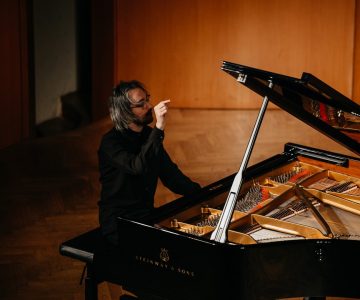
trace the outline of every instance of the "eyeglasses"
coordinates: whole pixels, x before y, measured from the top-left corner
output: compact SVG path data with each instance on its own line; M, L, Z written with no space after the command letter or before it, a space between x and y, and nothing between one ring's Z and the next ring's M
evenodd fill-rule
M146 98L139 101L135 103L132 102L130 106L132 108L142 108L146 106L148 103L149 105L150 99L150 95L146 95Z

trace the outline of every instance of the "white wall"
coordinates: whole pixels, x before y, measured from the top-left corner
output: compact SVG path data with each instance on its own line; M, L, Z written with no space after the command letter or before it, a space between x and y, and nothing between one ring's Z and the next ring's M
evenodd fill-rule
M75 0L60 0L56 1L40 0L33 0L34 43L34 59L36 112L36 124L60 115L60 97L77 89L76 33L75 10Z

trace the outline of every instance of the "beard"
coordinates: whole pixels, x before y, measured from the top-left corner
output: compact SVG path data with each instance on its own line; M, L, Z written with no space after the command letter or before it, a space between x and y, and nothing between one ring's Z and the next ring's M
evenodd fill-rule
M152 108L142 117L143 118L137 117L136 118L134 121L135 124L141 126L145 126L153 122Z

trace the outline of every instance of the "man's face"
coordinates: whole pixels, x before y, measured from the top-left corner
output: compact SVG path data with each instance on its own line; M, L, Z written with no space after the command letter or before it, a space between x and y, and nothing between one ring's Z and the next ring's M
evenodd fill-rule
M129 91L128 95L132 101L131 103L131 107L134 114L137 118L138 119L133 122L138 125L143 126L150 124L153 120L152 111L152 106L149 102L149 96L140 88L136 88Z

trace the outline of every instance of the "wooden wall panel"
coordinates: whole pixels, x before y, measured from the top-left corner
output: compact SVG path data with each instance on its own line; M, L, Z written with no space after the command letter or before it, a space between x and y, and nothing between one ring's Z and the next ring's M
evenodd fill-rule
M214 108L254 108L260 105L259 97L241 87L230 77L220 70L222 60L227 60L300 78L303 71L312 73L348 96L352 95L354 29L355 0L270 0L256 0L252 1L238 0L136 0L116 0L116 40L115 81L122 79L138 79L144 81L151 91L153 98L171 98L173 107Z
M92 116L93 120L97 120L107 115L108 115L108 106L107 104L108 98L115 83L115 72L114 74L115 64L114 60L115 54L115 40L114 29L115 25L114 16L116 13L115 8L116 0L92 0L91 5L92 14L91 18L92 22L91 35L91 55L92 59L91 72Z
M360 0L356 0L355 15L355 21L354 28L355 26L354 43L354 57L353 86L352 99L358 103L360 104Z
M0 58L1 62L0 73L0 101L1 105L0 114L0 148L8 146L19 141L24 138L28 137L30 133L29 117L30 113L29 108L29 91L28 46L27 23L27 0L5 0L0 2L0 34L1 38L0 51Z

